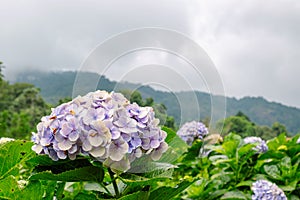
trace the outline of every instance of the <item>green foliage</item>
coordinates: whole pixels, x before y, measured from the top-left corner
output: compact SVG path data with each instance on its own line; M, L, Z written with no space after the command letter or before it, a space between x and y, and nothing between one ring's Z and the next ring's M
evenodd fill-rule
M217 123L217 127L219 127L223 126L222 133L222 135L226 135L230 133L234 133L238 134L243 137L252 136L257 136L267 140L275 137L282 133L288 133L284 125L280 124L279 122L275 122L272 126L272 128L271 128L264 126L259 126L252 122L251 122L250 118L243 113L239 111L235 116L231 116L227 118L224 120L222 120Z
M223 144L205 145L200 141L196 142L189 149L188 153L184 154L180 168L173 174L179 177L185 176L188 178L199 176L199 180L189 187L182 195L182 199L251 199L251 186L253 182L259 179L266 179L278 185L285 193L288 199L299 199L300 195L299 191L300 187L300 144L297 144L297 140L300 135L294 137L290 139L286 138L285 133L267 142L269 149L266 153L258 154L252 149L257 144L244 144L241 136L231 133L225 137ZM208 149L213 150L207 155L199 156L198 148ZM192 158L194 154L194 163ZM181 173L175 173L179 171Z
M285 134L281 134L267 142L269 150L258 155L253 148L258 144L244 144L242 136L232 133L228 134L221 143L209 144L205 141L195 140L192 146L187 146L176 134L172 129L165 127L163 128L168 134L166 140L170 147L169 149L156 164L152 165L152 171L137 174L131 173L114 174L108 169L102 166L101 162L93 160L92 158L79 156L76 160L67 160L54 161L44 155L37 155L31 150L32 142L18 140L5 143L0 145L0 199L7 199L75 199L147 199L151 200L160 199L206 199L210 200L217 199L251 199L251 184L258 179L266 179L278 185L285 193L289 199L300 199L300 146L297 142L300 135L288 139ZM20 181L27 181L21 186Z
M20 174L20 170L27 160L31 158L36 154L31 150L32 142L24 141L17 140L17 141L10 142L0 145L0 180L10 175L12 175L18 177Z
M88 166L86 167L78 168L71 170L59 173L60 174L54 174L50 171L46 171L38 173L35 174L30 177L30 180L45 180L64 181L68 182L93 181L102 182L104 173L103 169L93 166Z
M0 144L0 170L1 168L0 175L0 199L41 199L43 194L41 182L37 181L30 181L24 185L20 185L18 181L24 181L28 179L29 174L31 170L27 168L26 161L34 157L35 153L31 150L32 142L16 140L2 144Z
M27 83L20 83L10 84L1 78L0 87L0 137L8 137L20 139L29 139L32 131L35 131L36 125L40 120L41 117L45 115L49 107L42 98L39 94L39 90L32 85Z

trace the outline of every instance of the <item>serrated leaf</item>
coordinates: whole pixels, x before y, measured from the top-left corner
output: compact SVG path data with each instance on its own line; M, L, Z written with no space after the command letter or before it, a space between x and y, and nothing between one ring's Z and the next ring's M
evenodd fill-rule
M31 166L35 167L34 170L35 172L50 171L55 174L64 172L65 171L88 166L92 166L92 165L88 159L84 157L79 157L75 160L71 160L69 159L54 161L47 155L40 155L28 160L26 163L30 164Z
M47 155L39 155L35 157L28 160L27 163L31 164L33 166L39 165L42 166L61 165L65 164L69 165L73 165L79 163L85 163L89 162L88 158L80 156L79 156L74 160L66 159L62 160L54 161Z
M0 180L10 175L18 176L19 172L19 168L21 164L22 164L29 159L35 156L35 152L31 150L32 144L33 146L32 142L27 141L15 140L17 141L12 141L0 146Z
M49 180L62 181L69 182L88 181L92 181L101 182L103 181L104 173L103 169L93 166L89 166L87 167L77 168L73 170L66 171L58 174L54 174L49 171L42 172L35 174L30 177L30 180Z
M149 200L158 200L162 199L162 196L165 199L171 199L176 196L190 186L194 181L192 182L187 181L183 181L176 187L175 188L169 187L163 186L165 187L161 187L155 190L150 193Z

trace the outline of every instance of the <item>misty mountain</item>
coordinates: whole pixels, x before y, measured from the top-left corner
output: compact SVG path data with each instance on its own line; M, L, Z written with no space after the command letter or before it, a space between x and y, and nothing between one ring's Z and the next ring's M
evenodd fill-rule
M174 116L176 123L179 124L188 121L209 118L213 115L215 122L223 118L225 113L222 109L222 101L226 98L226 116L235 115L238 111L242 111L255 123L259 125L264 125L271 126L275 122L279 122L286 126L288 131L294 134L300 132L300 109L284 105L274 102L270 102L262 97L245 97L241 99L217 96L213 96L207 93L198 91L170 92L159 91L148 86L144 86L127 82L119 82L111 81L105 77L102 77L95 73L85 72L81 72L80 76L76 78L77 72L72 71L64 72L47 72L27 71L19 74L15 82L24 82L31 83L41 89L41 94L46 101L52 104L57 104L58 100L65 97L70 97L74 94L79 95L83 95L92 90L101 89L109 91L118 91L126 89L133 90L137 89L141 93L144 98L151 97L158 103L163 103L167 108L168 115ZM211 103L212 101L221 103L216 105Z

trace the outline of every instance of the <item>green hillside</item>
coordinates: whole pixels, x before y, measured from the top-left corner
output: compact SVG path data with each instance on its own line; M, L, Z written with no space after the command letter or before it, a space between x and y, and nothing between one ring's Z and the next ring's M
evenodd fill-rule
M118 83L101 76L95 73L81 72L81 81L80 88L76 88L77 93L85 94L91 86L96 85L97 89L104 89L109 91L127 89L138 89L144 98L151 97L153 98L155 102L162 103L168 108L167 113L175 118L177 123L198 119L204 119L211 116L211 98L210 94L198 91L194 92L177 92L173 93L154 90L153 88L147 86L143 86L126 82ZM234 115L239 111L241 111L247 115L255 123L259 125L264 125L271 126L275 122L279 122L287 127L287 130L293 134L300 132L300 125L299 121L300 117L300 109L283 105L279 103L270 102L261 97L246 97L239 99L226 97L227 106L226 107L226 115L229 116ZM38 72L28 71L26 72L20 73L16 80L18 82L27 82L32 84L41 89L41 94L46 101L53 104L57 103L59 99L72 96L74 82L77 72ZM199 106L190 102L196 94ZM222 119L222 113L216 113L216 119ZM213 97L217 100L223 97ZM196 108L199 107L201 112ZM179 105L178 99L180 99L180 103ZM184 109L184 113L180 111Z

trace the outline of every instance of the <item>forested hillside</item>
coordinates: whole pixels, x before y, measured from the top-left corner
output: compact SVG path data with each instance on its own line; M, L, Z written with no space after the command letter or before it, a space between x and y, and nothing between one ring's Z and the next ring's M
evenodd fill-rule
M110 80L102 76L97 87L99 89L104 89L110 91L114 89L117 83L118 90L139 88L138 89L144 98L151 97L153 98L155 102L164 104L168 109L167 111L168 115L174 116L176 122L179 123L182 118L183 121L190 121L199 117L199 112L195 109L195 105L189 103L191 98L196 94L198 100L200 111L200 118L205 119L211 115L211 99L210 94L198 91L196 92L179 92L173 93L154 90L153 88L147 86L143 86L126 82L118 83ZM255 124L261 125L272 126L275 122L279 122L287 127L288 131L294 134L300 131L300 124L298 120L300 117L300 109L283 105L279 103L270 102L261 97L246 97L239 99L226 97L227 106L226 109L227 117L233 115L241 111L247 115ZM74 81L76 76L76 72L32 72L24 72L20 73L16 80L18 82L27 82L32 84L41 89L41 94L47 102L55 104L62 98L71 96L72 94ZM84 72L80 75L87 83L94 82L98 82L100 76L95 73ZM222 112L217 116L218 120L222 118ZM181 107L184 107L185 112L181 114ZM177 98L181 99L181 105L179 105ZM216 100L223 97L215 97ZM80 86L84 87L85 83ZM86 88L82 88L83 91Z

